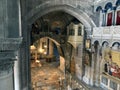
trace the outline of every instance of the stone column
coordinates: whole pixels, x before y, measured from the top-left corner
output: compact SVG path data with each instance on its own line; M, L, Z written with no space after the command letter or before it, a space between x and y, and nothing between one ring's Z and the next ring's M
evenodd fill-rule
M91 76L90 81L90 85L93 86L94 84L94 69L95 65L94 67L95 62L93 61L95 61L94 54L95 50L94 49L94 45L92 45L91 49L92 59L91 64L91 68L90 73L91 71L90 76Z
M116 23L115 12L116 14L116 7L114 5L113 10L113 20L112 24L115 25Z
M100 54L99 56L100 51L100 47L98 45L98 48L96 58L96 64L95 68L96 72L95 70L96 74L95 72L96 78L95 76L96 81L95 79L95 85L98 86L99 86L100 74L100 67L99 69L100 65Z
M70 71L72 75L75 75L75 64L76 66L75 59L75 55L76 57L75 53L76 49L74 47L72 51L72 56L70 62Z
M20 80L19 73L19 60L15 61L14 62L14 89L16 90L20 90L20 82L19 78ZM16 56L16 59L18 59L18 56Z
M0 90L14 90L14 86L13 73L13 67L14 63L12 62L11 62L4 60L2 61L1 59L0 64Z
M13 71L14 73L13 68L14 64L14 60L16 60L16 52L19 48L20 44L22 41L22 39L18 38L1 38L0 41L0 90L14 90L14 78L13 78L14 76Z
M82 80L83 68L83 45L81 44L80 43L77 49L76 47L76 52L75 61L76 75L80 80Z
M23 22L22 23L22 31L23 29L22 34L23 39L22 46L21 44L19 55L20 53L20 64L19 62L20 68L20 83L21 87L20 85L20 90L31 90L31 72L30 63L31 65L30 60L30 33L31 27L25 23L27 22L25 21Z
M49 42L49 55L53 55L53 43L50 39Z
M93 85L97 85L97 79L96 79L98 76L98 72L97 74L98 70L97 72L97 66L98 62L97 64L98 60L98 53L99 49L98 51L98 46L97 46L93 55L93 60L94 58L93 63L94 63L93 66L94 64L93 68L94 72L93 70ZM95 44L94 43L94 45L95 45Z
M106 26L106 12L104 10L102 11L103 15L102 26Z
M101 27L103 22L103 14L101 10L99 14L100 14L100 16L99 19L100 17L99 22L99 27Z
M90 84L90 67L87 65L85 65L85 75L83 76L83 80L86 84Z

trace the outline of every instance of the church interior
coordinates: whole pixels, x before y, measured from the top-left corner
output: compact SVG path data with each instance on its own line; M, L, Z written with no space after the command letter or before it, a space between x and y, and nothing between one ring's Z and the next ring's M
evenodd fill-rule
M1 30L0 37L0 90L120 90L120 0L0 0L0 32Z

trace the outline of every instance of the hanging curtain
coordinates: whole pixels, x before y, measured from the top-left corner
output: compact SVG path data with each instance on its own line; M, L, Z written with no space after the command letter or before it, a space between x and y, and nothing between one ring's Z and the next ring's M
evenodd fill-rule
M117 12L116 21L116 25L120 25L120 10L118 11Z
M107 26L111 26L112 24L112 12L110 13L108 13L107 20Z

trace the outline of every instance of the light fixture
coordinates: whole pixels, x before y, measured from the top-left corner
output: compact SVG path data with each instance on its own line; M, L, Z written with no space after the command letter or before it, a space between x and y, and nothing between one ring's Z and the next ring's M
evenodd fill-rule
M47 48L47 45L45 43L44 48Z
M40 61L38 60L34 61L37 63L40 63Z
M33 45L31 45L30 48L31 50L35 50L37 48Z
M85 44L86 49L89 49L91 45L91 40L90 39L86 39L86 44L85 42L86 46Z
M45 52L44 51L44 49L39 48L38 52L39 51L41 53Z
M45 56L47 53L45 50L44 52Z

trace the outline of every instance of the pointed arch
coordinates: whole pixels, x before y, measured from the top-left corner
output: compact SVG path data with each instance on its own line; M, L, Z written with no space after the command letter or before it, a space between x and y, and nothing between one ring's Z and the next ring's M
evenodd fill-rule
M120 4L120 0L117 0L116 4L117 8Z
M103 8L107 11L109 9L113 10L112 9L112 4L113 3L109 2L105 5L105 8Z
M106 46L109 46L109 43L106 41L105 40L102 44L103 47L106 43Z
M114 42L112 45L112 47L116 44L120 45L120 43L118 42Z
M103 7L99 6L96 8L96 12L97 12L101 10L103 9L101 8Z

